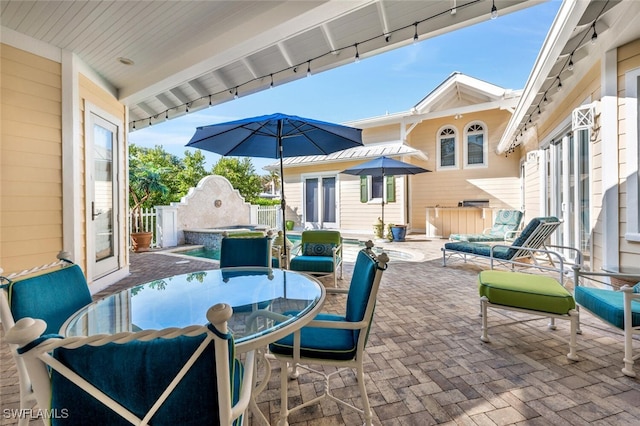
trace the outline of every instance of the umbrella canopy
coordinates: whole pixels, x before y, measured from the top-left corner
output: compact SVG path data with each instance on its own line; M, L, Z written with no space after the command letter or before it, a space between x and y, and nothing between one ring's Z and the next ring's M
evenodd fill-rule
M281 197L283 233L286 239L284 185L282 160L286 157L324 155L350 148L362 146L362 130L337 124L278 113L274 114L249 118L228 122L198 127L194 135L186 146L206 150L225 156L243 156L280 159ZM284 257L288 250L284 245Z
M389 158L390 157L382 156L342 171L342 173L347 174L361 176L369 176L380 177L406 175L413 175L431 171L418 166ZM384 231L384 197L382 200L382 209L381 218L383 233Z

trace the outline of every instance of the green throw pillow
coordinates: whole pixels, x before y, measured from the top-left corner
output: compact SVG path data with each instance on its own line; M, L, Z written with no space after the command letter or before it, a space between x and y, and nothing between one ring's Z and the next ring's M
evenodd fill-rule
M333 244L327 243L305 243L303 253L303 255L308 256L333 256Z

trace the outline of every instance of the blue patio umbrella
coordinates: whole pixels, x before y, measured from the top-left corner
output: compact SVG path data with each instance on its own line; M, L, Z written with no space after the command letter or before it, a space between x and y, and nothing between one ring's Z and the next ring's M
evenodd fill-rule
M280 159L280 165L282 222L283 234L286 239L285 212L286 206L283 187L283 158L287 157L324 155L362 145L361 129L289 115L277 113L276 114L254 117L228 122L198 127L195 133L186 146L206 150L225 156L243 156ZM285 243L283 254L286 258L287 247Z
M393 159L385 156L382 156L342 171L341 173L360 176L366 176L383 177L383 182L385 176L413 175L431 171L418 166ZM381 215L382 229L384 233L384 196L382 199L382 210Z

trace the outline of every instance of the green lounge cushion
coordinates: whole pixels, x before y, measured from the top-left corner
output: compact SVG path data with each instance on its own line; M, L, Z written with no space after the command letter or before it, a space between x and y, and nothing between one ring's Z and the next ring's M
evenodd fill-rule
M556 279L546 276L514 272L487 270L479 273L478 278L480 296L486 296L492 304L495 304L562 315L567 314L570 310L575 309L575 302L573 296Z
M619 291L579 286L575 290L575 299L577 303L600 317L616 327L623 330L624 324L623 293ZM640 302L632 300L632 325L635 327L640 326ZM640 288L640 283L634 286L634 292L638 292Z
M333 359L346 360L353 359L355 355L357 347L357 341L353 330L341 329L333 329L313 327L303 327L301 330L301 356L320 359ZM269 347L272 353L291 356L293 352L293 333L269 345ZM328 314L320 313L313 319L325 321L346 321L345 317L332 314Z
M301 255L293 258L290 262L290 269L297 271L320 272L325 272L329 273L334 272L334 268L333 257L323 256L309 256Z
M15 321L25 317L30 317L44 320L48 324L44 334L53 334L58 333L63 323L79 309L92 302L92 298L83 273L79 266L74 264L66 267L49 271L39 275L16 281L10 283L8 292L9 296L9 303L12 315Z

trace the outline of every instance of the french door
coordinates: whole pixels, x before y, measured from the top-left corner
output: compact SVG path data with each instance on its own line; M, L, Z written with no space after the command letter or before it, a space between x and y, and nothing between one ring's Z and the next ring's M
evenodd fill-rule
M117 125L91 112L87 129L87 172L89 178L87 184L87 216L88 260L91 264L92 278L98 278L118 269L119 259L119 237L117 217L118 207L118 184L117 175L118 129Z
M337 228L337 210L336 187L336 176L318 177L309 177L304 179L304 210L305 224L315 228Z
M547 165L546 204L546 212L563 220L563 226L556 232L554 244L578 248L588 261L590 256L591 246L591 180L590 176L591 166L589 151L589 130L579 130L574 132L569 132L549 146L546 150Z

